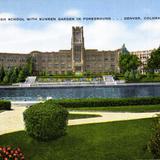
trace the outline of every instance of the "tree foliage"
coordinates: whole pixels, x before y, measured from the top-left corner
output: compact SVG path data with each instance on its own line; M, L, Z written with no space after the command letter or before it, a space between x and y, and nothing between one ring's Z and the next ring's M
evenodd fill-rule
M124 54L120 54L119 65L121 73L123 73L123 75L126 71L130 71L129 72L133 70L134 71L136 71L140 65L141 63L139 59L136 55Z
M147 63L147 66L150 72L155 73L153 72L157 69L160 69L160 46L158 49L152 51L154 52L151 53L151 57L148 59Z
M27 76L29 76L33 75L34 61L35 60L31 57L29 57L26 62L28 62L22 67L23 66L8 68L10 69L4 69L3 65L2 67L1 65L0 72L0 83L3 84L10 84L18 82L24 82Z
M2 66L1 65L0 74L0 81L3 81L3 79L5 75L4 67Z
M20 82L24 82L25 80L25 73L23 69L21 70L20 70L17 81Z

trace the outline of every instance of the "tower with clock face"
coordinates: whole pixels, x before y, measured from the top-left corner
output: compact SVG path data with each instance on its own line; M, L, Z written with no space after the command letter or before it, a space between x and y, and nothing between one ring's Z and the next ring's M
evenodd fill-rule
M71 41L72 45L71 43L72 49L71 47L72 53L72 68L73 72L78 73L83 72L84 70L84 42L83 31L83 27L72 27L72 43Z

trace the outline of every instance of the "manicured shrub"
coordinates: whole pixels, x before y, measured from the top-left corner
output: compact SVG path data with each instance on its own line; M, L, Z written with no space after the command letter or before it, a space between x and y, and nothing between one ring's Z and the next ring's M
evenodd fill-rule
M7 147L0 146L0 160L24 160L24 156L23 153L22 153L20 148L13 149L11 146L7 146Z
M64 108L57 104L45 103L41 103L34 105L27 109L24 113L24 120L27 133L32 137L42 141L46 141L51 139L55 139L64 135L65 135L66 131L67 122L68 116L68 111Z
M4 100L0 100L0 110L10 110L11 108L11 102L9 101Z
M52 103L56 103L64 107L68 108L85 107L99 107L116 106L120 106L137 105L149 105L160 104L160 97L145 97L141 98L90 98L72 99L65 99L49 100L46 102Z
M159 116L155 119L154 120L154 126L153 131L149 144L149 149L151 152L154 158L156 159L160 158L160 116Z

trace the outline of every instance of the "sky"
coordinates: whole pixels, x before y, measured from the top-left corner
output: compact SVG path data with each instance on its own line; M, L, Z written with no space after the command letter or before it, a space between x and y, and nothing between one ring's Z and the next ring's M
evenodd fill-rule
M156 0L85 0L46 0L0 0L0 19L6 18L6 21L0 20L0 52L28 53L34 50L43 51L57 51L61 49L71 49L71 32L72 26L84 26L85 47L86 49L93 48L100 50L115 50L121 47L125 43L129 51L145 50L159 47L160 43L160 20L144 20L144 17L160 17L160 1ZM100 17L98 18L110 17L112 20L101 20L87 21L82 19L86 17ZM26 18L48 18L55 17L56 21L41 21L37 20L27 21ZM56 20L59 18L65 18L63 17L80 18L82 20L64 21ZM25 21L8 21L7 18L23 18ZM124 17L140 17L140 20L124 20Z

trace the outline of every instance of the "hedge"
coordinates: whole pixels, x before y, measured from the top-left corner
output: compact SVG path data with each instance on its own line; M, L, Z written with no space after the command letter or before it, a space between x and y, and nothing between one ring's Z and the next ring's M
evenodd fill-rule
M0 100L0 110L10 110L11 108L11 102L6 100Z
M48 100L47 103L56 103L64 107L68 108L85 107L99 107L116 106L120 106L137 105L149 105L160 104L160 97L144 97L142 98L90 98L72 99L64 99Z
M29 108L23 113L26 130L28 134L29 135L34 138L41 141L45 141L55 139L62 136L66 134L66 130L68 117L68 111L64 108L57 104L41 103L33 105Z
M157 116L154 120L153 118L154 124L152 129L151 127L152 133L151 138L148 144L148 148L149 150L152 154L154 159L159 159L160 157L160 115L158 115L158 118Z

